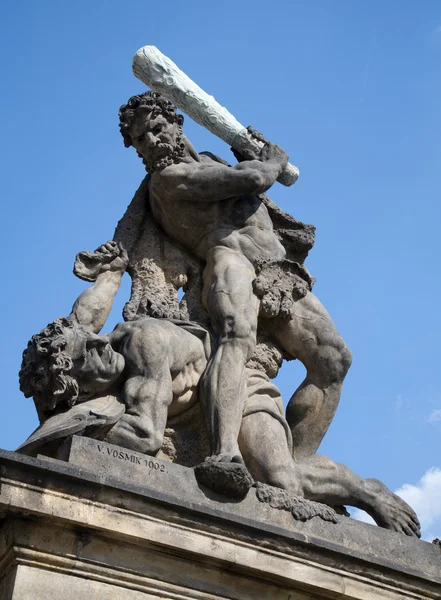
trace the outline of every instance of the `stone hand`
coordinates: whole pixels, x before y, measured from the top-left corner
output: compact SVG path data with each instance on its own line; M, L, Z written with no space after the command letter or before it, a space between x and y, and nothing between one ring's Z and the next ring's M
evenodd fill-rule
M99 274L111 271L123 274L128 264L128 254L121 243L113 241L109 241L100 246L93 252L84 251L79 253L76 258L73 271L76 276L83 280L91 282L96 281Z
M277 162L281 165L282 171L286 168L289 158L285 151L279 146L270 142L266 142L261 151L260 160L263 162Z
M249 146L249 147L241 151L241 152L232 147L230 148L238 162L242 162L246 160L260 160L260 153L256 147ZM268 140L259 132L251 126L247 126L247 130L251 137L264 144L268 143Z
M248 126L247 129L251 136L261 142L265 144L270 142L264 137L264 135L251 126Z

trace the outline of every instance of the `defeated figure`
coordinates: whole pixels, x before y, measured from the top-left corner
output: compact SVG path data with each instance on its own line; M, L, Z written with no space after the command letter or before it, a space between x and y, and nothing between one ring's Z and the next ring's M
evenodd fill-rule
M111 334L98 335L107 319L128 261L127 254L119 243L107 242L94 253L79 253L75 269L77 275L95 282L78 297L68 318L58 319L32 338L24 352L19 384L26 397L33 396L41 425L18 450L25 453L51 452L65 438L75 433L89 435L129 449L153 455L161 449L167 418L186 410L198 401L198 383L210 359L210 332L196 323L142 317L136 321L119 324ZM243 403L239 436L239 446L246 464L255 481L285 490L288 494L335 506L348 504L363 509L371 515L379 526L414 536L420 536L419 522L413 510L379 481L371 479L363 480L343 465L337 464L327 457L316 455L296 461L292 458L291 433L282 416L283 409L277 389L264 375L248 370L248 396Z

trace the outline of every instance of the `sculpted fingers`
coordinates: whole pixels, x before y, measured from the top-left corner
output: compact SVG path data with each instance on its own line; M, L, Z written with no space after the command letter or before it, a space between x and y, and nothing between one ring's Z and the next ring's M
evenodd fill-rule
M267 139L265 138L263 134L259 132L254 128L252 126L248 126L247 129L251 136L260 141L264 143L269 143Z
M417 526L413 521L409 521L409 526L412 531L412 534L419 538L420 536L421 538L421 530L418 524Z
M269 156L271 144L268 141L263 147L261 151L261 155L260 157L263 162L267 162L269 160Z
M416 535L418 538L421 537L421 527L420 522L415 512L409 507L409 513L408 525L412 531L413 535Z
M113 241L109 241L99 246L95 251L95 253L101 254L106 257L114 257L119 255L120 253L120 249L117 242Z
M119 272L123 273L126 269L129 260L128 255L124 247L121 243L111 240L101 245L93 252L84 251L79 253L76 258L74 266L74 273L81 279L92 282L95 281L99 274L109 271Z
M284 169L288 162L288 156L284 150L280 147L268 141L263 147L261 153L261 160L264 162L274 161L279 163Z
M413 523L411 522L413 521L403 518L399 520L402 532L411 537L420 537L420 534L419 529L415 529Z
M129 262L129 256L127 251L121 242L118 242L118 245L120 253L120 259L124 262L125 266L127 266Z

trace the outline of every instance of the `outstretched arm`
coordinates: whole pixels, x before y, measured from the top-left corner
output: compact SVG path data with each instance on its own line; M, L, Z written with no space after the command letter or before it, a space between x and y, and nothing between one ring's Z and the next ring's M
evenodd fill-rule
M82 252L77 255L74 267L74 272L78 277L87 281L94 281L93 285L84 291L74 303L69 319L73 320L85 330L94 333L99 333L106 321L112 308L114 298L120 286L122 276L126 269L128 262L128 254L120 243L110 241L98 248L94 253Z
M233 167L229 167L218 163L209 164L199 163L182 163L172 168L164 170L160 175L161 186L164 192L179 200L201 202L214 202L245 194L257 195L264 192L271 187L285 168L288 161L288 156L281 148L268 142L263 148L259 159L246 160Z

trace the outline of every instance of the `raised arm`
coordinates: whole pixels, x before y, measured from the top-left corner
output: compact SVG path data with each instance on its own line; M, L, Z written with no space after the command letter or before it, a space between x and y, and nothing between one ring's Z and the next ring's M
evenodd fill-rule
M271 187L285 168L288 161L288 156L281 148L268 142L263 148L259 160L246 160L233 167L229 167L218 163L209 164L203 163L183 163L164 170L160 175L160 183L162 191L178 199L199 202L214 202L245 194L256 195L264 192Z
M84 291L74 303L71 314L69 318L77 323L85 330L98 334L106 322L112 307L114 298L120 286L122 276L126 269L128 262L128 254L120 243L110 241L98 248L94 253L82 252L77 255L74 267L74 273L80 278L87 281L94 281L93 285Z

